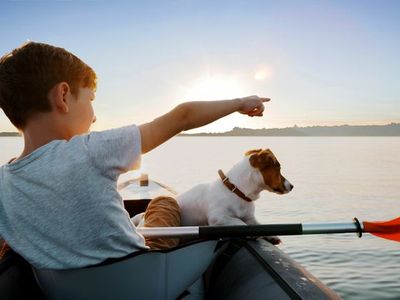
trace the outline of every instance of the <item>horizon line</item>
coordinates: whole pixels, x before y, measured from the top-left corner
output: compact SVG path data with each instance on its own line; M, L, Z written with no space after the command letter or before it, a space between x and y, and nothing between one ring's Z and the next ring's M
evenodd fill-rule
M186 135L208 134L217 134L230 132L236 128L240 129L261 130L285 129L292 128L302 128L323 127L339 127L343 126L354 127L358 127L379 126L387 126L400 125L400 122L389 122L391 123L381 124L365 124L359 125L355 124L327 125L317 125L299 126L295 124L292 126L281 127L265 128L267 127L260 128L240 127L236 126L231 129L227 131L213 132L209 132L187 133L180 133L179 135L183 134ZM0 131L0 134L8 134L18 136L22 136L22 133L18 131Z

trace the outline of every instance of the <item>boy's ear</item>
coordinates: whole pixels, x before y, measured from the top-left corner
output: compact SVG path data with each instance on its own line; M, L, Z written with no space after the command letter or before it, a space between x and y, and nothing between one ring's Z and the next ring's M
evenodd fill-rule
M62 113L68 113L69 111L69 101L68 101L71 96L71 92L68 83L64 82L59 82L61 83L58 83L50 90L49 95L49 99L52 107L58 111Z

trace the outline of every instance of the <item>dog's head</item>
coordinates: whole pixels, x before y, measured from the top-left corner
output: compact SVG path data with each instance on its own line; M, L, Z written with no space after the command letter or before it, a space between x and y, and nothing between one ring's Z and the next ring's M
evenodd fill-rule
M281 194L285 194L289 192L293 189L293 185L281 174L281 168L280 164L272 152L268 149L265 150L261 149L247 151L245 155L249 157L250 165L254 168L258 169L262 176L267 190L274 193Z

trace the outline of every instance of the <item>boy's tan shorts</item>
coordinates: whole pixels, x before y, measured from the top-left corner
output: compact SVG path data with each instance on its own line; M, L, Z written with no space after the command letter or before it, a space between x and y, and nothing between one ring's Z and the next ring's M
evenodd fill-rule
M144 215L145 222L144 223L144 227L175 227L180 226L181 222L180 212L180 208L176 200L172 197L160 196L150 201ZM150 247L153 250L158 250L167 249L179 245L179 238L146 238L146 245Z

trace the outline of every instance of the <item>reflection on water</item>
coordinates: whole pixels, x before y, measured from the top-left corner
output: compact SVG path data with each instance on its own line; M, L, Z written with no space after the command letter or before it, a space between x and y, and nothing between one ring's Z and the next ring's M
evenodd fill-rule
M282 173L295 187L291 193L281 196L265 192L256 204L256 215L261 222L266 223L339 222L350 222L355 216L362 220L374 221L391 219L400 215L400 138L391 137L200 137L179 137L173 139L143 157L142 170L155 178L179 191L184 191L196 184L218 179L217 170L221 168L226 171L239 160L247 150L258 148L270 148L276 155L282 166ZM354 234L298 236L282 237L284 243L280 247L345 299L400 299L400 243L388 241L366 234L360 239ZM0 138L0 163L4 163L10 158L19 154L22 144L21 138Z

